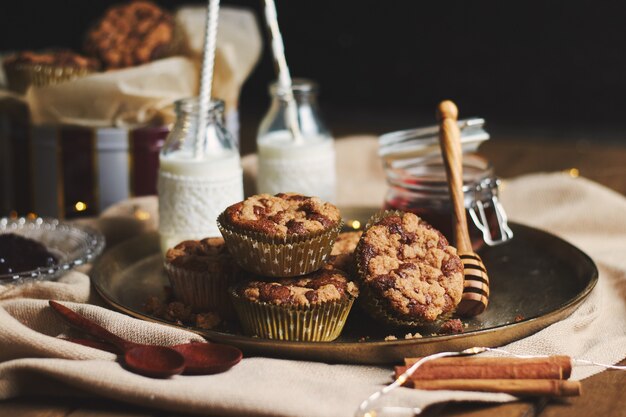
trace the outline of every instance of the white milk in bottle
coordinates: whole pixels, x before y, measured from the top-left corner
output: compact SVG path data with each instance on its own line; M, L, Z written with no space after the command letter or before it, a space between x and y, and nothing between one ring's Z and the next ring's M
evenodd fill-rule
M334 141L319 115L316 102L317 86L313 82L295 78L292 85L293 99L295 103L300 137L297 141L289 127L288 103L285 92L275 83L270 88L272 102L269 110L262 122L257 137L259 164L257 180L257 190L261 193L275 194L281 192L296 192L311 196L316 196L326 201L334 202L336 183Z
M231 135L224 128L222 123L223 105L222 101L211 101L207 127L201 154L194 149L198 120L198 103L197 98L176 101L177 120L160 154L160 163L158 184L159 206L159 229L162 252L184 240L220 236L216 221L218 215L227 207L243 199L243 178L239 154Z

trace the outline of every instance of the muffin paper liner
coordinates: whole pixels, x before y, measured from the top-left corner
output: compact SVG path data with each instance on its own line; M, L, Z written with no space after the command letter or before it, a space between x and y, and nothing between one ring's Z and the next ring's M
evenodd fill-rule
M210 311L215 312L223 318L234 317L234 310L228 294L228 288L234 283L234 277L226 273L219 273L204 271L192 271L178 267L166 262L165 267L175 298L185 304L191 306L194 311Z
M340 335L352 306L354 298L350 297L344 300L305 307L282 306L261 302L251 301L239 296L232 290L231 297L245 335L271 339L294 341L312 341L317 342L332 341Z
M5 67L5 71L9 88L13 91L24 93L32 85L40 87L56 84L82 77L97 72L93 69L64 66L35 64L22 64L9 68Z
M412 319L400 316L389 307L384 300L380 300L378 296L370 289L365 280L366 272L361 268L363 267L360 255L360 250L363 240L360 240L355 251L355 256L357 272L357 276L360 285L359 306L369 314L373 319L382 324L397 327L418 327L432 324L442 320L446 320L452 316L453 311L445 313L437 317L436 321L429 321L417 319ZM386 210L374 214L368 221L364 230L363 237L366 231L374 224L387 217L395 215L403 216L405 212L394 210Z
M258 232L243 231L229 225L224 220L223 212L218 218L218 227L232 256L242 268L250 272L268 277L293 277L307 274L321 268L324 264L332 249L333 244L342 226L341 220L335 227L319 233L289 237L282 239L274 239Z

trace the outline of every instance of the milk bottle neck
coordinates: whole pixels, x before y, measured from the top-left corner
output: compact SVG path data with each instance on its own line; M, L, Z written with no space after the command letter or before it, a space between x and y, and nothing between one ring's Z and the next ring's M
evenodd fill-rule
M271 84L269 90L272 99L270 107L259 128L257 139L259 144L278 139L282 142L285 141L285 136L291 136L291 131L288 127L290 101L292 98L296 108L296 113L300 131L305 142L311 141L332 140L332 136L326 127L320 115L317 103L318 88L316 83L308 80L295 78L289 91L276 83Z
M197 134L199 126L199 116L200 106L197 97L175 101L176 121L161 151L161 156L167 156L176 153L197 154L195 147ZM231 134L224 128L224 103L220 100L212 100L209 106L205 134L200 145L201 155L212 157L237 151L237 146Z

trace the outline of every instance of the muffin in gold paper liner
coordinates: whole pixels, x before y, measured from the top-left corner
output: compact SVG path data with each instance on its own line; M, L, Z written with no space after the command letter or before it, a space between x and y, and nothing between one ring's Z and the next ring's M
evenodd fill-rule
M168 250L164 265L176 300L190 306L196 312L212 311L217 313L224 318L234 317L234 310L228 294L229 287L235 283L241 272L226 249L223 239L219 238L209 238L198 241L185 241Z
M459 302L463 291L463 266L454 248L450 246L441 233L412 213L397 211L386 211L375 214L368 222L363 235L356 249L356 263L361 295L359 299L360 306L375 320L386 325L398 327L409 327L422 326L450 318ZM409 219L419 226L415 233L430 234L431 238L437 238L436 246L423 248L427 260L405 262L392 271L398 271L394 277L391 273L377 275L378 281L368 281L368 263L374 258L371 245L366 244L369 235L368 230L386 219L396 216L400 218L399 225L395 220L383 225L399 234L398 242L402 243L403 235L398 227L404 224L404 216L414 216ZM405 295L406 285L399 289L395 286L398 279L406 279L402 275L403 271L418 269L420 267L407 265L421 263L427 264L421 272L427 272L438 276L420 278L419 285L425 285L428 292L416 296L424 299L426 303L420 303L418 299L410 299ZM406 307L411 314L402 314L395 305L400 302L407 301ZM437 255L441 257L440 270L427 263L434 261ZM392 254L391 247L385 247L387 253ZM408 251L413 249L403 247L403 251ZM431 254L427 251L438 251ZM378 288L374 289L374 283ZM418 292L416 288L411 289Z
M247 336L255 336L264 338L293 341L331 341L339 337L344 326L353 303L354 299L345 300L340 303L328 303L310 308L302 307L287 308L264 303L253 303L242 299L236 295L232 295L232 300L244 332Z
M348 280L347 276L341 271L320 270L301 278L282 279L277 282L252 282L241 284L239 288L231 288L230 294L245 335L272 339L294 341L331 341L339 337L358 292L356 285ZM257 284L262 287L261 292L266 298L247 297L246 290L255 291ZM318 299L315 297L324 297L330 287L334 289L342 288L339 296ZM315 299L315 302L308 302L304 299ZM311 297L302 295L305 290ZM311 289L301 286L309 285Z
M22 94L31 86L43 87L83 77L96 72L99 66L96 61L66 50L58 50L60 51L38 52L24 51L7 57L3 62L8 87L13 91Z
M233 257L243 269L261 275L269 277L291 277L303 275L319 269L323 266L332 249L335 240L343 224L336 207L322 202L318 199L292 193L273 196L263 194L251 197L226 209L217 219L218 227ZM312 205L328 207L332 208L335 218L331 220L326 218L316 224L317 230L306 230L303 225L299 233L285 234L271 234L256 225L264 221L266 225L277 228L286 226L274 224L266 218L261 219L245 220L247 228L233 222L227 215L243 208L246 204L251 207L250 201L267 201L271 199L280 203L291 204L295 207L300 204L313 201ZM291 212L281 211L277 215L295 216L295 208ZM295 224L300 227L299 222L294 220ZM260 210L265 208L254 206ZM314 214L322 218L319 213ZM298 219L304 221L308 219Z

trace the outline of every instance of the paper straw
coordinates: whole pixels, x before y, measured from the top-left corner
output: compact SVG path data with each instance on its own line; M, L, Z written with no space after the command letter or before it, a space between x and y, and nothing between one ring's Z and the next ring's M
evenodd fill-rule
M287 126L293 134L296 143L303 141L298 119L297 106L293 96L292 82L284 51L284 45L278 24L276 8L274 0L265 0L265 13L266 21L269 27L272 39L272 51L277 65L278 73L278 86L284 93L287 104L286 120Z
M220 0L209 0L208 5L207 12L203 58L200 85L199 110L198 125L197 134L194 149L194 158L202 158L204 151L203 146L211 99L211 94L214 70L214 66L218 23L219 8Z

